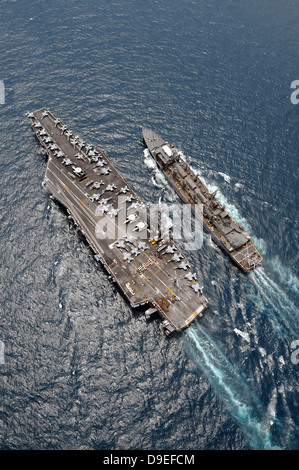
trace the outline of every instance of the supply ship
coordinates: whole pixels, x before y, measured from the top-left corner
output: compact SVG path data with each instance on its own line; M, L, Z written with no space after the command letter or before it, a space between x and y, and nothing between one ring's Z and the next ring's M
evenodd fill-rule
M190 204L194 210L197 204L202 204L202 210L203 226L206 232L211 235L212 240L223 250L242 271L247 272L251 271L255 268L263 261L263 257L251 241L251 238L242 226L232 218L225 208L216 198L216 191L213 193L208 190L199 177L185 160L175 144L167 142L157 134L148 128L143 128L142 131L144 142L152 156L172 187L183 203Z
M103 265L112 279L119 287L133 308L148 304L145 316L149 319L156 311L161 318L164 331L167 335L175 331L181 332L190 326L197 318L202 316L208 302L197 279L197 273L193 272L185 256L175 244L171 236L161 236L158 224L154 237L150 238L154 230L148 226L148 206L142 202L125 179L121 176L103 151L92 144L87 143L74 133L54 114L46 107L27 114L34 132L48 158L44 181L54 198L67 209L69 215L82 232L94 253L95 259Z

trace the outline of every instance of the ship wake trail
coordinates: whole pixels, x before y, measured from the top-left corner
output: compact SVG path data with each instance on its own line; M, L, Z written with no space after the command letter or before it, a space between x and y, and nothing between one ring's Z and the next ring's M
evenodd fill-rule
M299 281L289 268L286 268L282 265L277 256L272 260L270 260L270 263L272 271L278 275L279 279L280 282L290 289L290 291L299 296Z
M154 185L154 186L162 188L162 187L166 187L167 184L165 178L163 174L159 169L155 161L150 154L150 152L146 148L143 152L144 159L144 163L149 170L153 171L154 175L153 175L151 180Z
M258 402L254 392L250 390L246 382L246 379L237 369L225 356L209 335L201 328L192 328L187 331L187 334L195 348L195 350L188 348L197 365L201 368L203 372L208 379L217 396L221 397L230 413L238 422L244 433L248 438L250 447L257 449L278 449L272 444L271 437L270 428L273 423L273 414L269 414L268 410Z
M299 311L283 288L286 288L298 297L299 293L299 281L288 268L283 267L277 256L276 258L267 260L267 266L272 272L278 276L281 287L265 272L264 267L258 267L249 275L253 281L258 290L263 310L267 312L277 332L281 334L283 332L288 336L298 330L298 319ZM234 218L245 227L246 230L252 232L251 228L247 220L240 215L236 207L228 202L223 194L219 190L218 195L219 201L227 207ZM264 256L267 251L267 243L262 239L258 239L253 234L252 238L256 245ZM209 184L201 177L202 180L211 191L218 189L217 186Z
M291 334L293 335L295 331L298 331L298 322L299 312L295 305L282 288L275 283L265 271L263 267L259 267L249 276L252 276L253 281L257 288L264 305L264 308L267 309L275 325L276 330L280 331L284 331L287 335ZM293 287L296 287L295 283ZM281 271L282 275L283 271Z

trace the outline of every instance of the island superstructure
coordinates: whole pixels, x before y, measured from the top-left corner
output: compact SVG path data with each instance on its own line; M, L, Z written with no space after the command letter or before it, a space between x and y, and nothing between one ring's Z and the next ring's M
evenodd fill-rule
M155 311L161 316L165 333L169 334L174 331L182 331L189 327L197 318L202 316L208 302L197 279L197 273L192 272L188 261L170 236L166 238L157 237L150 239L148 224L147 207L135 193L126 180L122 177L102 150L92 144L88 144L75 134L54 114L46 107L27 114L35 134L48 157L44 181L56 200L65 207L85 237L95 254L96 261L100 261L124 294L133 308L147 304L149 308L145 311L147 319Z
M164 173L168 181L179 197L181 201L187 204L191 204L193 208L198 204L202 204L202 209L203 227L213 240L224 252L228 254L235 264L245 272L249 272L255 268L263 261L263 257L251 241L251 238L242 226L229 214L225 208L216 198L216 192L211 193L191 167L185 160L175 144L167 142L157 134L148 128L143 128L142 131L144 141L150 153L155 160L158 166Z

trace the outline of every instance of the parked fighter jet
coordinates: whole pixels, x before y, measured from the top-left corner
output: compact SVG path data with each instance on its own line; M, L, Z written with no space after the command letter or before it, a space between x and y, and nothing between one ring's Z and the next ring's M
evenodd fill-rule
M180 254L174 254L174 255L169 262L173 261L178 262L184 257Z
M70 137L73 135L71 131L67 131L65 134L67 138L67 140L70 140Z
M196 273L194 273L188 272L184 277L189 280L192 281L193 279L196 280L197 278L197 277Z
M80 153L78 153L75 155L78 160L81 160L86 161L84 158L83 154L79 152Z
M107 205L108 204L103 204L103 205L99 207L99 211L103 212L102 213L103 216L104 214L104 213L108 212L111 206L111 204Z
M68 166L72 164L73 163L70 159L66 158L64 158L62 162L64 164Z
M114 189L118 188L114 185L116 184L108 184L105 189L105 191L114 191Z
M148 249L148 247L145 242L141 241L139 241L138 244L138 248L143 251L146 251L144 250Z
M164 252L163 254L162 252L162 255L169 254L173 254L174 252L175 250L176 252L176 247L172 245L169 245Z
M116 246L119 248L125 248L125 244L124 240L119 240L116 242Z
M140 203L141 202L134 202L128 209L128 210L133 209L138 209L142 207L145 207L145 205Z
M129 234L128 236L127 234L123 236L124 241L129 243L133 244L133 239ZM140 248L139 245L138 248Z
M129 264L133 259L133 258L130 253L125 252L124 255L124 261L128 261Z
M119 209L112 208L112 210L111 208L108 212L108 214L110 217L114 217L118 215L117 214L119 210Z
M197 283L191 286L191 287L196 293L201 292L202 294L202 291L203 287L199 286L199 284Z
M102 159L103 160L98 160L96 166L99 167L103 167L106 163L106 161Z
M77 142L77 145L80 151L81 151L81 150L85 144L84 145L84 141L80 140Z
M140 254L140 250L139 252L137 247L133 247L135 248L132 248L131 253L135 255L135 257L139 256L137 255Z
M92 202L99 200L100 196L99 194L94 194L96 193L93 194L89 197Z
M93 187L96 189L100 189L100 186L105 184L103 180L99 181L101 182L95 182L93 183Z
M108 201L111 200L111 197L107 198L104 198L99 201L100 206L101 205L103 205L107 204ZM99 196L100 198L100 195Z
M130 202L135 199L133 195L128 196L126 197L124 202Z
M189 269L187 268L190 267L189 264L188 264L184 262L182 262L177 268L185 270Z
M111 173L111 170L108 166L107 168L103 168L101 172L101 174L109 175L108 174L110 171Z
M120 190L118 194L123 193L125 194L128 190L129 192L129 189L126 185L124 188L123 186Z

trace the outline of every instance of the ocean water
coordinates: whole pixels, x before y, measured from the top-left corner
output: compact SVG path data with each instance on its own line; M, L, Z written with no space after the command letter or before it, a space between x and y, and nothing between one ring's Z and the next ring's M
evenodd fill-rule
M291 84L298 76L298 6L296 1L256 0L223 1L159 0L66 1L2 0L0 7L0 78L5 88L5 101L0 106L0 273L1 277L0 316L0 449L299 449L298 353L299 328L298 187L298 142L299 106L291 103ZM89 246L42 184L46 163L25 114L46 105L84 139L101 146L145 201L171 201L174 197L160 172L144 153L140 128L146 125L178 145L211 189L218 188L218 196L235 218L242 222L265 257L264 265L249 275L242 274L205 235L202 250L186 252L211 302L203 318L182 334L167 338L158 319L146 321L142 309L134 311L94 258Z

